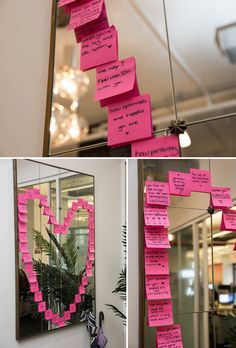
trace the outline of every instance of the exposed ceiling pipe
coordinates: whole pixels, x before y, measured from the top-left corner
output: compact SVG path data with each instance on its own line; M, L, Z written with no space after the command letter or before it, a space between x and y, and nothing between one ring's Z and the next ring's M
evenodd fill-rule
M211 96L210 94L200 79L195 74L191 68L188 65L175 48L171 44L171 49L172 59L185 75L196 85L203 95L205 97L207 105L211 105L212 101L211 100ZM139 7L141 6L138 5L136 0L128 0L129 3L138 15L151 31L160 42L165 49L168 50L167 44L166 41L166 36L162 34L160 28L159 30L158 25L152 23L152 21L148 13L144 12L145 11Z

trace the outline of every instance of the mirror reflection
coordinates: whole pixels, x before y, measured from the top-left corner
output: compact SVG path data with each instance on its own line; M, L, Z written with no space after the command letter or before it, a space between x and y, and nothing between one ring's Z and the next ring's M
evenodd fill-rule
M27 194L33 190L38 190L48 203L48 207L40 199L29 199L25 205L26 209L26 242L32 261L33 269L29 270L30 264L23 261L24 249L19 250L17 270L18 286L18 303L17 336L21 338L34 335L62 327L85 322L87 314L95 311L94 245L91 241L91 215L85 206L73 211L69 225L65 233L55 234L56 225L65 225L74 204L81 199L94 209L94 176L69 171L26 160L17 160L17 188L18 194ZM39 305L44 301L48 311L39 312ZM20 220L18 220L19 237L21 243L23 236L19 228ZM22 208L18 197L18 218ZM91 264L89 275L87 268L88 256ZM85 285L85 293L80 292L80 285ZM75 303L76 294L81 294L80 299ZM51 210L51 215L44 214L47 208ZM57 219L57 224L48 221L52 218ZM41 293L41 298L39 302L37 298ZM19 244L20 248L24 248L23 244ZM88 249L93 246L90 254ZM36 277L35 282L32 278Z

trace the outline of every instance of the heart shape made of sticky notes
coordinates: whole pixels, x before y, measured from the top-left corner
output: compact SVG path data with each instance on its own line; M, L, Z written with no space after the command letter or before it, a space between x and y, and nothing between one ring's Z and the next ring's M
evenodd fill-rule
M86 294L86 288L88 284L88 278L93 276L93 271L92 273L95 250L94 225L94 206L84 199L78 198L77 201L73 202L71 208L69 208L63 224L59 224L54 216L50 207L46 196L41 194L39 189L26 189L26 193L18 193L18 232L19 250L21 254L25 272L27 276L30 286L30 291L34 296L34 302L38 304L38 313L44 313L44 319L51 322L59 327L62 327L66 325L66 321L69 321L72 313L76 313L78 304L82 301L81 297ZM64 315L61 316L57 313L53 313L52 308L47 308L46 303L43 299L43 295L39 288L36 273L34 270L32 257L29 251L27 235L27 202L30 200L39 200L39 205L43 210L43 215L48 216L48 224L53 225L53 234L67 234L70 223L74 218L74 214L80 209L85 209L88 213L88 246L85 269L85 273L82 278L82 282L78 286L78 291L75 295L73 302L69 304L69 308L64 311Z

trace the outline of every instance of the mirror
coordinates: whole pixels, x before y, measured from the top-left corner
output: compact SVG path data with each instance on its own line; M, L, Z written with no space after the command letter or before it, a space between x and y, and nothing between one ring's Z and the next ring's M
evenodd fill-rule
M236 5L234 0L229 0L225 7L225 1L203 0L183 0L176 2L165 0L167 21L172 55L173 75L174 87L170 78L169 55L166 34L163 0L148 1L140 0L105 0L109 25L114 25L118 31L119 58L136 57L137 77L141 94L149 93L152 101L153 126L156 131L169 127L171 120L175 119L173 105L172 90L173 86L178 117L188 123L230 114L229 118L193 125L188 130L191 141L191 146L187 136L182 139L182 155L188 157L235 156L234 135L236 120L236 84L234 76L236 75L236 65L233 57L236 44L232 37L232 47L226 47L236 27L235 18ZM54 67L54 83L49 92L50 95L46 123L44 155L65 156L130 156L130 146L115 148L106 147L107 133L107 108L101 108L98 102L94 102L95 88L95 68L84 73L80 69L80 44L77 44L74 31L67 31L69 15L55 6L52 24L52 30L55 37L51 49L51 62ZM165 135L164 131L157 135ZM52 79L53 69L49 78Z
M15 160L16 237L16 304L17 322L16 335L17 339L31 336L76 324L82 324L87 322L87 314L95 312L95 278L94 274L95 262L94 213L94 180L93 176L64 169L29 160Z

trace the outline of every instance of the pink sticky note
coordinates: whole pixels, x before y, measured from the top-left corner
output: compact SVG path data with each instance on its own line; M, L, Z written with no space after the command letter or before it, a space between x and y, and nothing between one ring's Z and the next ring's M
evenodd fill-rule
M139 91L136 78L136 66L134 56L126 59L107 64L97 68L96 71L96 88L95 101L100 101L101 106L106 106L110 104L118 103L122 100L134 97L139 95Z
M42 196L41 194L40 203L41 205L45 207L49 207L49 202L48 204L47 197L46 196Z
M95 257L94 253L88 253L88 259L92 261L96 260L95 259Z
M77 43L81 42L82 39L87 36L95 33L109 27L109 23L108 21L105 2L100 15L97 19L89 23L77 28L75 28L75 34ZM71 10L68 11L71 12Z
M72 303L74 304L70 304L69 309L70 307L70 313L75 313L76 311L76 304Z
M52 216L49 216L48 223L48 224L57 225L58 225L56 218Z
M203 192L210 193L211 191L211 175L209 171L197 169L190 169L191 181L191 191L198 192Z
M168 254L169 253L165 250L161 250L145 249L145 274L148 275L169 275Z
M169 184L164 182L150 181L146 181L146 203L148 204L162 206L166 206L170 205Z
M26 233L27 232L27 228L26 223L22 223L18 221L18 232L21 233Z
M23 262L28 263L32 262L32 258L30 254L31 253L26 252L28 253L22 253L22 258Z
M70 218L64 218L64 225L65 227L69 227L70 225Z
M19 222L23 223L27 223L27 217L25 213L18 213L18 218Z
M76 294L75 297L75 303L80 303L81 301L81 295L80 294Z
M154 275L156 276L147 276L145 277L146 283L146 296L148 300L152 300L169 299L171 298L170 285L170 280L169 276L158 276Z
M138 140L152 137L152 123L151 106L150 95L143 95L121 101L115 104L109 105L108 110L108 146L118 146L125 145L134 141Z
M170 194L180 196L190 196L191 194L191 188L190 190L191 182L191 175L188 173L177 172L173 171L169 171L169 186Z
M32 272L32 274L28 274L28 280L30 284L35 283L37 282L37 278L35 274L34 273L36 272Z
M158 207L152 208L145 207L144 210L144 215L145 225L148 226L163 226L167 227L169 226L169 222L167 208Z
M74 211L78 211L79 205L79 203L77 202L73 202L72 205L72 210Z
M33 263L26 263L25 265L24 263L24 268L25 272L29 274L33 272Z
M61 328L66 326L66 323L62 320L63 321L59 321L58 325L60 329Z
M54 225L54 233L57 234L62 234L62 226L60 225Z
M69 210L67 213L67 218L72 219L74 218L74 211L73 210Z
M46 309L44 316L46 321L47 320L51 320L53 315L52 311L53 310L49 309L47 311Z
M179 140L177 136L173 135L168 135L170 136L165 136L157 138L153 138L148 140L144 140L139 142L136 142L132 144L132 157L180 157L180 151Z
M182 338L180 325L178 323L177 325L167 326L169 327L158 328L157 333L157 347L160 348L166 348L170 347L177 348L183 348Z
M30 291L33 293L35 293L39 291L38 283L36 281L35 283L31 283L30 286Z
M38 291L34 293L34 301L37 302L41 302L42 300L42 292L40 291Z
M224 210L222 214L222 219L220 229L221 230L231 231L236 232L236 210Z
M92 269L86 269L86 274L88 277L92 277L93 276Z
M22 242L27 242L27 235L24 231L24 233L19 233L19 241Z
M28 247L28 242L26 241L22 242L21 240L19 244L19 249L21 253L25 253L29 252Z
M71 319L71 312L69 311L65 311L64 313L64 317L66 321L67 321Z
M93 34L88 35L81 40L81 54L80 65L82 72L99 66L108 63L118 60L118 36L117 31L114 26L109 27L111 28L107 28Z
M168 300L162 300L148 301L148 325L151 327L156 327L161 326L172 325L173 323L172 302L169 298Z
M36 198L36 195L34 189L27 189L26 192L27 199L31 200Z
M48 216L53 216L53 214L51 210L51 208L45 206L43 210L43 215Z
M53 324L57 324L59 322L59 318L58 314L52 314L52 322Z
M78 0L59 0L58 7L61 7L72 3Z
M87 260L86 265L87 270L88 269L92 269L93 267L93 261L91 261Z
M88 207L89 211L89 216L90 216L94 218L94 213L93 215L94 211L94 206L91 204L90 203Z
M211 192L211 204L213 208L218 209L229 208L233 206L233 204L231 196L231 190L230 188L216 187L212 187Z
M27 212L27 210L26 205L22 204L18 204L18 212L21 213L26 214Z
M168 234L168 230L162 227L159 227L145 226L144 230L145 238L145 243L147 248L166 249L171 248L169 241Z
M104 6L104 0L82 0L80 1L75 3L75 5L72 5L70 14L71 12L70 22L68 27L68 31L69 30L81 27L85 25L98 19L100 16L102 12Z
M82 279L82 284L83 286L87 286L88 284L88 280L87 276L83 276Z
M38 305L38 312L45 312L46 310L46 303L44 302L39 302Z
M21 204L25 205L27 202L27 195L22 193L18 193L18 203Z
M84 295L85 293L85 289L84 285L80 285L79 287L79 291L80 295Z

